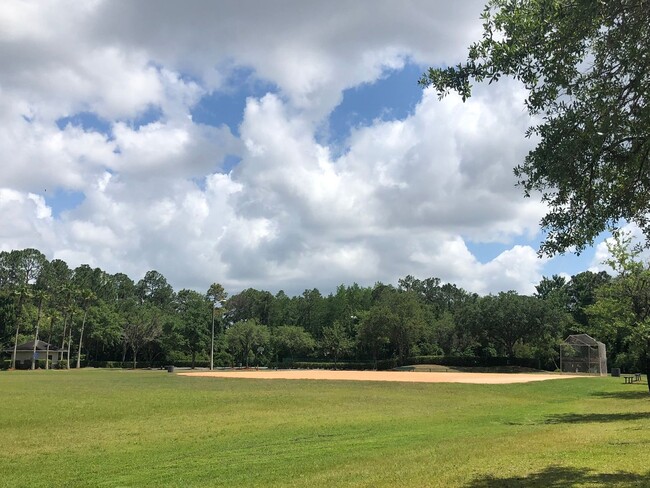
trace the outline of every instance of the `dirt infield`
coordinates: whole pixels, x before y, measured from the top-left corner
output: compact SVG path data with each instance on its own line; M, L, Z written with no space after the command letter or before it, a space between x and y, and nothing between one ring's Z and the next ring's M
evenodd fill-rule
M540 381L576 378L585 376L537 373L530 374L480 373L434 372L375 371L346 371L312 370L229 370L228 371L188 372L176 373L181 376L216 377L222 378L273 379L330 380L365 381L412 382L433 383L501 384L522 383Z

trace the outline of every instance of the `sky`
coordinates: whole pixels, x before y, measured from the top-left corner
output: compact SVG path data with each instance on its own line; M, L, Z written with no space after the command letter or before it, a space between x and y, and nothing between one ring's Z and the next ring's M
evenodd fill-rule
M531 122L523 104L527 92L511 80L475 86L473 97L464 103L453 93L440 101L434 91L416 85L427 66L445 66L464 61L469 44L480 37L483 1L337 1L83 0L2 0L0 14L0 250L38 248L50 259L64 259L72 268L85 263L111 273L124 272L137 281L149 270L160 271L174 287L205 291L212 282L222 283L231 295L248 287L296 294L315 287L328 294L340 284L392 283L409 274L422 279L434 276L480 294L511 290L529 295L542 277L597 269L605 254L602 241L579 256L569 254L550 259L537 257L544 205L534 198L524 199L512 171L536 143L523 135Z

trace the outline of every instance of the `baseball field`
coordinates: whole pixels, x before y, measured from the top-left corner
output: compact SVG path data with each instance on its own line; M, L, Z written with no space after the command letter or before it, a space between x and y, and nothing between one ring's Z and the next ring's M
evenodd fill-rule
M187 376L159 371L89 370L74 371L0 372L0 487L150 487L261 486L312 487L349 486L357 487L650 486L650 399L645 381L626 386L620 378L594 377L499 384L477 384L477 380L460 382L421 382L394 375L394 381L366 377L323 379L254 378L254 372L228 373L223 377ZM451 381L457 373L437 373ZM414 378L428 373L408 372ZM509 375L517 381L525 376Z

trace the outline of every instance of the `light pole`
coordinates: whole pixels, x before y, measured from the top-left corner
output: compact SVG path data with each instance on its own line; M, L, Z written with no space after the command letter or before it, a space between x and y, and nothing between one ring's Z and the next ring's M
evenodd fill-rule
M212 302L212 317L211 338L211 342L210 365L210 371L213 371L214 367L214 349L215 327L215 311L216 303Z

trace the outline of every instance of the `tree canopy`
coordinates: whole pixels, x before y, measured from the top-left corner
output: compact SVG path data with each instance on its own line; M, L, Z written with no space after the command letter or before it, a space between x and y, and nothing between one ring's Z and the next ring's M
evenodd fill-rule
M489 0L483 13L483 38L470 46L467 61L456 66L429 69L420 80L421 85L434 87L442 98L451 90L458 92L465 101L472 94L472 81L496 82L505 75L522 83L529 92L525 104L534 121L526 135L539 138L539 143L514 170L526 197L539 194L550 209L540 223L547 234L539 253L552 255L574 249L579 253L603 231L617 228L622 220L636 223L650 239L650 45L650 0Z
M640 250L631 245L631 236L617 234L612 241L607 242L611 257L607 263L617 272L616 276L597 290L598 300L587 308L587 314L592 318L600 337L624 351L628 350L632 357L639 357L645 360L645 372L650 375L650 264L640 259Z

